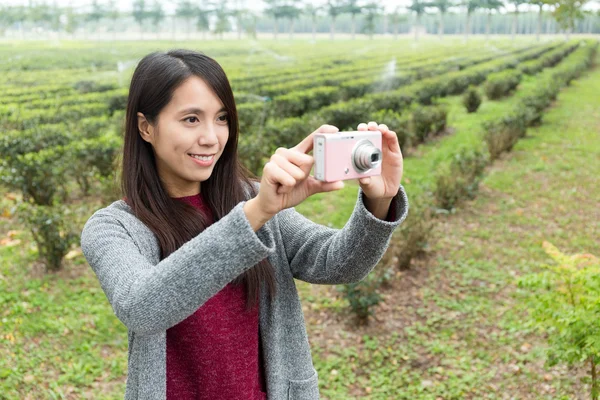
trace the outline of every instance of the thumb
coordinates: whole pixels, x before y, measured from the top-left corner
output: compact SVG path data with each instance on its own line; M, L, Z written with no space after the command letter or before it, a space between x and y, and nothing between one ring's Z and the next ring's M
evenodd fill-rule
M309 187L309 191L310 195L323 192L329 192L337 190L344 188L344 181L326 182L321 181L316 179L310 179Z
M362 185L364 185L368 186L371 182L371 177L362 177L364 178L360 178L359 181Z

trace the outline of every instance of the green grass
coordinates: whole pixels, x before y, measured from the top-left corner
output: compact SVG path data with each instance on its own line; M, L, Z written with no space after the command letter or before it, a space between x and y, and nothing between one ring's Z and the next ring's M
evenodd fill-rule
M32 278L31 268L36 265L36 251L32 249L23 249L18 246L0 247L0 276L4 278L0 283L0 398L20 399L27 393L35 394L35 398L68 398L69 394L80 398L99 398L105 382L123 382L113 387L111 397L104 393L100 398L121 398L124 391L124 376L127 370L127 338L126 329L114 315L95 277L81 254L67 262L65 270L60 275L50 274ZM26 232L14 236L26 243L31 243L31 239Z

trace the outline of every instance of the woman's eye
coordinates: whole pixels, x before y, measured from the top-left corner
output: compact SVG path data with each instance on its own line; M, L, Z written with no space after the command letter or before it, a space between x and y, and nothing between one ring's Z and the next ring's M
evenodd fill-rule
M198 118L194 116L189 117L185 118L185 121L187 121L191 123L197 122L198 120Z
M227 114L225 114L217 118L221 119L219 120L223 122L228 122L229 118Z

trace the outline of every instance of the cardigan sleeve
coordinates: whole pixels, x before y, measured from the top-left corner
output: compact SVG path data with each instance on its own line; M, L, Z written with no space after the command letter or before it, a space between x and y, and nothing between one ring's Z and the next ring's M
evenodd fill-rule
M321 284L338 284L358 282L365 278L381 259L388 246L393 232L408 216L408 200L404 187L400 185L399 191L392 200L388 217L389 221L379 219L369 212L364 203L364 193L359 186L356 205L348 221L342 229L331 228L315 223L302 215L292 207L278 213L278 223L293 277L310 283Z
M207 228L154 266L139 249L129 232L118 218L103 209L96 211L85 224L81 236L82 252L96 275L117 317L131 330L145 334L163 331L185 319L239 275L275 251L275 241L271 231L263 227L255 233L243 210L244 202L240 202L224 217Z

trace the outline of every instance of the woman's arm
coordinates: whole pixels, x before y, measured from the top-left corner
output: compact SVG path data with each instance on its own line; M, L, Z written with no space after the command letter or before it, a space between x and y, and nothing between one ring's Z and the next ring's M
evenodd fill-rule
M284 210L277 214L281 233L292 273L295 278L311 283L320 284L338 284L358 282L366 277L385 253L394 229L406 219L408 212L408 200L404 188L401 184L399 190L390 205L394 208L395 221L390 222L377 218L365 207L363 190L359 188L357 203L348 221L342 229L334 229L313 222L292 208Z
M266 229L255 232L243 209L245 202L241 202L228 214L155 265L151 264L138 248L127 230L116 218L101 210L92 215L86 223L81 234L81 248L89 264L94 271L116 315L129 329L144 334L163 331L175 325L192 314L203 304L238 276L276 250L272 232Z

